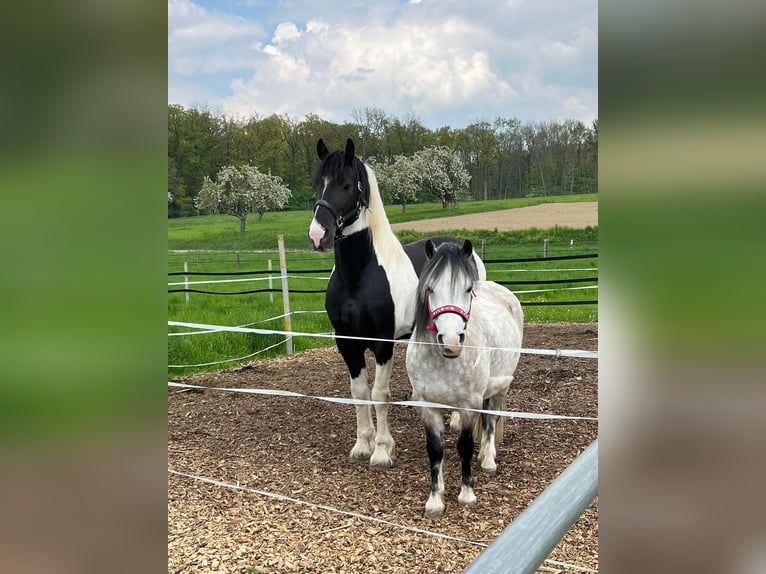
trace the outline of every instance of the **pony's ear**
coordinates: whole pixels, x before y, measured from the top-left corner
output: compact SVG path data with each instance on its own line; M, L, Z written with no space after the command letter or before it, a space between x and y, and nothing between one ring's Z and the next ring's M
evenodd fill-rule
M435 247L433 243L430 239L427 239L425 245L425 251L427 259L431 259L432 258L435 251Z
M464 254L467 258L471 256L473 252L473 248L472 243L467 238L464 242L463 247L462 249Z
M355 149L353 141L348 137L345 150L345 164L351 166L354 162Z
M329 151L322 139L320 138L317 143L317 148L316 146L318 156L320 160L324 160L324 158L328 155Z

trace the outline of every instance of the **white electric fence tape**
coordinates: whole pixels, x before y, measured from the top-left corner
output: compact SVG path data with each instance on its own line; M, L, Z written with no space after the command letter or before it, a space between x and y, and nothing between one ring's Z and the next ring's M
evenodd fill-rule
M168 326L204 330L211 332L221 332L252 333L266 335L274 334L291 337L312 337L337 339L362 340L384 342L390 342L402 344L421 344L426 345L437 344L418 341L348 336L322 333L310 333L242 327L234 327L175 321L168 321ZM598 351L558 349L554 350L546 349L534 349L506 347L489 347L467 346L463 348L475 348L490 351L501 351L516 352L524 354L547 355L559 357L586 358L598 359Z
M384 404L401 406L455 410L469 411L481 414L489 414L502 417L528 419L549 420L575 420L598 421L596 417L586 417L511 411L489 410L466 408L460 408L444 404L421 401L392 401L388 402L340 397L334 397L315 395L311 395L290 391L274 389L211 387L168 381L168 386L177 388L231 392L260 395L309 398L328 402L352 405L367 405L371 406Z

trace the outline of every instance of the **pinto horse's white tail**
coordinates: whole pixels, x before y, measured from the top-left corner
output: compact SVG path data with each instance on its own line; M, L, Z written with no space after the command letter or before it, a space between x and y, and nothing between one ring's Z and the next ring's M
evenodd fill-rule
M500 417L496 424L495 438L494 442L496 446L503 444L504 438L504 417ZM450 428L452 431L456 431L460 430L460 411L452 411L450 421ZM474 429L474 440L480 442L483 435L482 424L481 417L478 417ZM507 398L503 396L501 410L507 410Z

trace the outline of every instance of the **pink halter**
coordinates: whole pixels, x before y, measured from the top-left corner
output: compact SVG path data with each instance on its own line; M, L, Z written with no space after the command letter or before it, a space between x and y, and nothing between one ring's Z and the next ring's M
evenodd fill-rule
M475 291L472 290L468 309L466 310L454 305L444 305L433 310L430 307L430 300L427 300L429 315L432 322L441 314L450 312L455 313L462 317L466 324L466 328L470 317L472 301L475 296ZM435 325L429 325L425 328L432 332L437 332L437 329Z

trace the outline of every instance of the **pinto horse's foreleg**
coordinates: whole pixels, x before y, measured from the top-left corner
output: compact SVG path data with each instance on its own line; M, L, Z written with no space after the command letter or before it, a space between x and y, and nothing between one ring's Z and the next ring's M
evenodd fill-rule
M338 349L348 368L350 377L350 391L353 399L362 400L370 400L370 390L368 385L364 354L364 348L356 344L356 340L336 339ZM372 408L368 405L356 405L357 433L356 442L350 452L350 457L355 460L364 462L370 459L374 443L374 430L372 418Z
M390 379L392 367L392 361L390 357L387 362L381 364L376 362L375 379L372 390L372 399L384 403L375 405L377 428L375 436L374 452L370 458L370 468L381 470L390 468L393 463L392 459L395 455L395 441L391 435L388 423L388 410L391 397L390 390Z
M374 442L374 431L371 407L366 405L355 405L357 424L357 438L354 446L350 452L350 457L356 461L364 462L370 459ZM360 400L370 400L370 391L367 380L367 370L363 367L357 377L351 377L351 394L352 398Z
M426 445L430 467L431 483L429 497L425 506L425 517L433 519L439 518L443 513L445 506L443 497L444 487L442 467L443 463L442 421L440 413L427 409L422 409L421 415L425 423L426 439Z
M457 450L461 460L461 490L458 496L458 502L462 505L476 505L476 498L473 489L474 482L472 477L471 466L474 449L474 445L473 428L476 417L468 417L463 412L462 417L469 420L465 421L457 443Z

